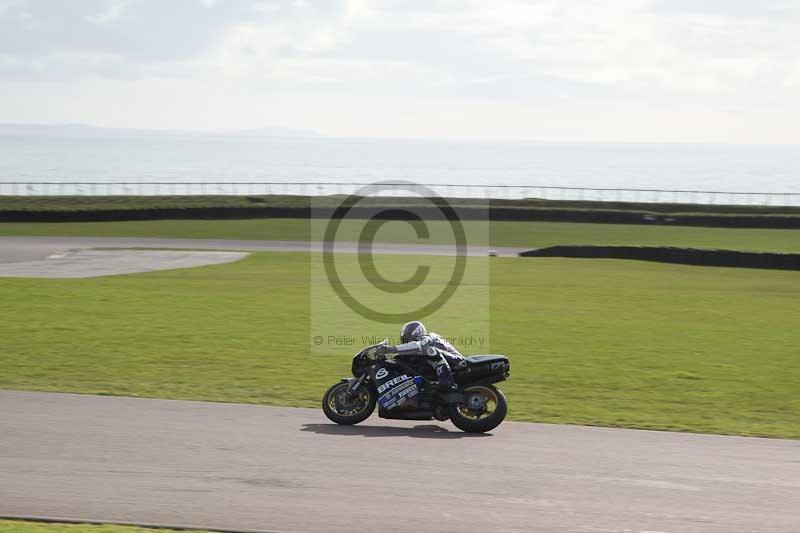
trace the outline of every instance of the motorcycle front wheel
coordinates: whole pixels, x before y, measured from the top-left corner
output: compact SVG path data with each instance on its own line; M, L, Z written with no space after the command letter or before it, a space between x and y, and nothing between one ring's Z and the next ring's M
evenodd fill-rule
M489 431L497 427L504 419L507 413L507 403L503 392L492 385L476 385L464 389L465 401L461 404L453 404L449 406L450 419L456 427L466 432L475 433L481 433Z
M329 388L323 397L322 406L325 415L332 421L338 424L347 425L357 424L368 418L374 410L376 405L375 395L370 388L362 384L352 394L348 392L349 382L340 382Z

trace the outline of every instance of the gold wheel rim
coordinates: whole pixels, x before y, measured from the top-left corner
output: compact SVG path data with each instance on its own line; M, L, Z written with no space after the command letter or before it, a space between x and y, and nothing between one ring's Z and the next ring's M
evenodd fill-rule
M467 397L467 404L472 403L470 400L478 393L483 399L483 409L479 410L472 408L468 405L463 404L459 404L457 408L460 414L465 418L472 420L481 420L489 417L494 414L499 403L499 399L497 393L490 388L483 386L468 387L464 392Z
M363 413L367 408L369 404L369 393L363 389L357 393L357 399L351 403L355 405L353 409L340 410L337 406L337 400L346 405L345 398L349 384L343 383L335 388L329 395L328 402L328 406L331 411L342 416L357 416Z

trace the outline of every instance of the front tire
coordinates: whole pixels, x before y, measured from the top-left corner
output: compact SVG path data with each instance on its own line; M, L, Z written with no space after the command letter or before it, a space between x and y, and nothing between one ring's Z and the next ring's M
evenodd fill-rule
M466 401L462 404L453 404L449 406L450 418L454 425L463 431L473 433L484 433L496 428L504 419L507 413L507 402L503 392L492 385L475 385L464 389Z
M332 421L338 424L347 425L357 424L367 419L375 409L376 399L373 391L362 383L351 397L347 392L350 382L340 382L329 388L323 397L322 406L325 415Z

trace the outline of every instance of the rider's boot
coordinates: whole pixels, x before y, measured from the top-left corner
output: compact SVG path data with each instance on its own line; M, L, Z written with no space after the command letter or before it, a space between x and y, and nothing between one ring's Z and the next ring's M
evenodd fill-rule
M441 392L448 392L458 389L454 381L453 375L448 365L445 363L443 364L437 365L436 370L438 380L433 382L435 389Z

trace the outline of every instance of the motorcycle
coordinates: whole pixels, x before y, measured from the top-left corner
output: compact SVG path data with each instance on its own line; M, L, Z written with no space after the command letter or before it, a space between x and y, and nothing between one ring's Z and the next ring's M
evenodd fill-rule
M371 416L377 404L379 417L387 419L450 421L464 432L482 433L492 430L504 420L507 412L507 403L504 393L493 385L507 379L511 373L508 358L501 355L481 355L466 357L464 367L452 369L456 386L454 390L442 391L431 383L436 374L424 357L388 357L383 348L388 341L384 340L380 343L365 347L352 358L352 378L344 378L326 391L322 403L324 413L333 422L345 425L358 424Z

